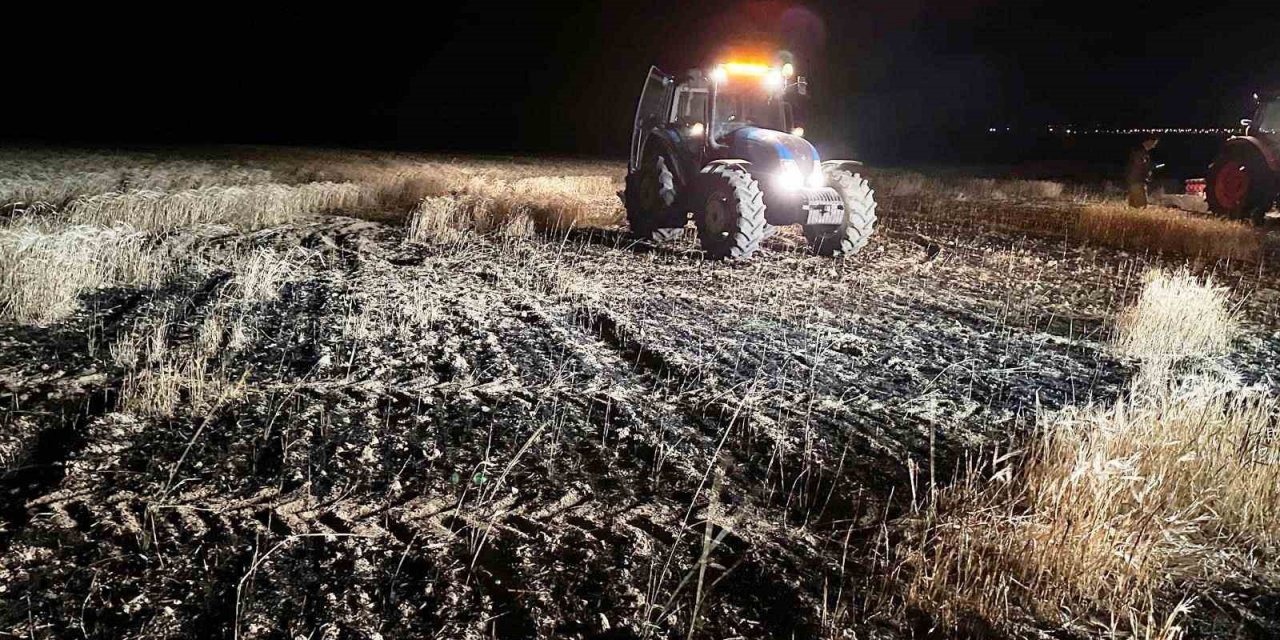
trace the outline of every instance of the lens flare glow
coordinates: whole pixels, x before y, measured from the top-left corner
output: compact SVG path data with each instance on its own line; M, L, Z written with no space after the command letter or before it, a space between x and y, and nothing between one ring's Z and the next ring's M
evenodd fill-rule
M728 74L737 75L762 76L768 73L770 69L767 65L750 63L736 62L729 62L721 65Z
M764 76L763 83L766 89L773 91L783 88L784 79L781 73L777 71L772 71Z

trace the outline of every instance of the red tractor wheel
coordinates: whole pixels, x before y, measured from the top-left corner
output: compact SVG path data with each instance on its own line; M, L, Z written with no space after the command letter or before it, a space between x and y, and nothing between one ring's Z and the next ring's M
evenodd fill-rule
M1256 151L1227 147L1211 167L1206 186L1206 195L1210 210L1216 214L1232 218L1261 222L1276 198L1276 180L1262 157Z

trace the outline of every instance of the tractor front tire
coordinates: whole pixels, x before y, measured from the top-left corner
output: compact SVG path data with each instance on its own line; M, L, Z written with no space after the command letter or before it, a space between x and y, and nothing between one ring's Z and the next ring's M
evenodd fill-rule
M703 251L710 259L747 259L758 249L767 232L763 195L756 180L743 168L712 165L699 176L702 181L700 192L701 207L696 213L697 230Z
M851 256L862 250L867 244L873 232L876 219L876 205L874 194L866 180L859 175L838 169L824 169L827 185L839 193L845 208L845 221L838 225L804 225L803 231L811 249L815 254L823 256Z
M1206 183L1206 197L1211 212L1217 215L1240 220L1250 220L1259 224L1264 221L1265 215L1275 201L1278 189L1277 180L1261 155L1254 150L1243 147L1232 147L1228 146L1215 160L1211 167Z
M649 158L637 174L628 180L628 186L636 192L628 193L625 199L628 223L633 235L640 239L661 243L679 239L683 234L683 227L658 227L656 221L662 218L669 208L675 204L678 195L674 177L668 161L664 156L658 155Z

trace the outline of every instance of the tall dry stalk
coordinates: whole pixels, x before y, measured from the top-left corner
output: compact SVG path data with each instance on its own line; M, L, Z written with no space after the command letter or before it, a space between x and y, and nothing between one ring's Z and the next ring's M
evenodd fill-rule
M417 206L410 217L408 234L411 240L431 240L447 243L457 243L469 232L517 237L527 236L536 231L560 231L592 225L605 226L616 224L620 219L619 207L612 180L606 176L542 177L523 179L510 183L497 179L476 176L458 184L457 192L451 195L426 197Z
M271 184L249 186L211 187L170 193L147 191L102 194L73 200L59 216L70 224L90 224L99 225L126 224L142 230L168 230L204 224L228 224L245 228L256 228L280 224L310 214L338 212L357 208L362 203L363 191L359 186L351 184L312 183L295 186Z
M81 225L59 228L48 225L25 225L0 230L0 322L47 323L61 318L78 308L79 296L89 290L106 286L155 286L180 266L150 236L124 224L105 228Z
M1091 243L1131 250L1161 252L1185 256L1253 261L1258 259L1262 243L1256 230L1244 223L1192 215L1175 209L1156 207L1134 209L1121 204L1089 204L1081 209L1075 230L1076 237Z
M898 546L899 570L907 579L906 603L932 612L946 624L961 627L974 616L1003 627L1030 617L1051 625L1067 620L1106 620L1151 637L1176 638L1183 633L1176 619L1186 614L1185 592L1211 588L1214 581L1247 569L1255 554L1274 555L1280 541L1280 435L1275 426L1280 400L1265 393L1242 389L1223 377L1204 376L1183 380L1168 377L1167 358L1220 354L1236 330L1223 290L1184 273L1150 275L1137 305L1122 315L1116 346L1140 357L1151 370L1125 399L1107 407L1085 407L1040 415L1038 431L1023 451L993 459L966 475L967 480L940 492L935 506L914 516L907 541Z
M1151 270L1145 277L1145 285L1135 304L1120 315L1114 340L1116 349L1125 355L1155 361L1165 361L1191 356L1210 356L1225 353L1238 331L1237 322L1228 304L1227 290L1214 284L1210 276L1201 281L1183 268L1179 271Z

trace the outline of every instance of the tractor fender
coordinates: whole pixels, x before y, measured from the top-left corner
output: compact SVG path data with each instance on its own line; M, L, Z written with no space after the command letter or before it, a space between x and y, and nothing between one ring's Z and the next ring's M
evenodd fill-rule
M851 160L828 160L820 163L822 168L829 171L836 170L843 170L852 173L857 173L861 171L864 166L862 162Z
M717 167L732 167L741 169L749 173L752 167L751 161L740 159L717 159L709 162L701 169L700 173L709 173Z
M677 140L670 139L676 136L675 132L662 128L653 128L645 136L639 157L644 159L649 157L651 143L654 147L653 154L661 154L670 160L669 167L673 173L678 192L683 192L685 186L689 184L689 170L684 164L676 146Z
M1234 149L1252 148L1262 157L1273 174L1280 177L1280 156L1274 148L1256 136L1236 136L1229 139L1223 144L1222 154Z

